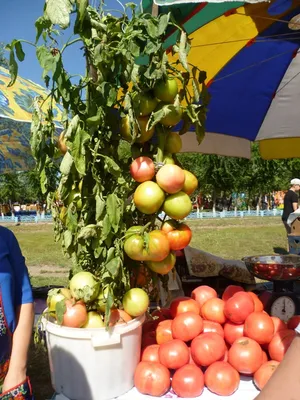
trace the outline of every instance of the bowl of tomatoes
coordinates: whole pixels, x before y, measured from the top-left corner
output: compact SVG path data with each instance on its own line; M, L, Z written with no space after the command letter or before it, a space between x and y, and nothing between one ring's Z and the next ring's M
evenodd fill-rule
M300 279L300 256L296 255L289 255L268 255L256 256L244 257L242 260L245 264L250 273L252 273L256 277L261 279L270 281L285 280L295 280Z

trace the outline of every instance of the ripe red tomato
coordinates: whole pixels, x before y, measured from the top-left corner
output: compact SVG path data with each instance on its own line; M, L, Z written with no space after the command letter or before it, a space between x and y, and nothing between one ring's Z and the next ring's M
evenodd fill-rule
M224 324L224 335L226 342L230 344L231 345L233 344L235 340L244 336L244 324L235 324L229 321Z
M255 372L253 381L256 386L259 390L262 390L273 374L278 366L279 366L279 362L277 361L272 360L266 362Z
M170 369L177 369L189 363L190 355L188 346L182 341L177 339L172 340L164 343L160 345L159 352L159 357L160 363Z
M188 297L179 297L174 299L171 303L170 307L170 311L173 318L174 318L179 314L186 312L193 312L199 315L200 313L200 307L198 303L194 300Z
M143 334L142 338L142 342L141 347L144 348L151 345L156 344L157 344L156 339L156 335L155 331L150 331Z
M241 324L245 321L249 314L251 314L254 310L254 302L252 298L248 293L244 292L238 292L227 300L225 304L224 311L225 316L232 322L237 324Z
M170 386L170 371L164 366L159 363L155 362L154 363L150 362L142 361L138 365L135 371L134 378L134 384L137 389L140 393L149 395L159 397L165 394L169 390Z
M174 339L179 339L185 342L189 341L193 339L201 333L203 329L203 320L200 315L192 312L182 313L177 315L172 322L171 328Z
M192 341L191 346L191 352L193 359L197 365L204 366L208 366L214 362L219 360L224 356L227 349L224 339L220 335L216 333L205 333L198 336Z
M131 175L135 181L140 182L151 181L155 174L155 167L153 161L148 157L142 156L137 158L131 163L130 170Z
M166 319L170 319L172 318L171 313L169 308L161 308L159 307L151 313L151 316L154 317L158 317L159 321Z
M269 344L268 349L270 357L273 360L281 362L297 333L293 330L286 329L288 330L283 330L276 333L273 338Z
M206 387L212 392L218 395L223 396L230 396L238 389L240 381L240 376L238 372L231 365L226 362L219 361L210 365L205 372L204 378Z
M273 317L273 316L271 317L274 325L274 334L282 330L284 330L288 329L286 323L278 318L279 317Z
M221 325L222 324L220 324L216 322L205 320L203 320L203 333L209 333L211 332L219 334L223 339L224 337L224 331Z
M222 299L216 298L212 298L207 301L204 304L201 309L201 314L204 319L208 320L222 324L226 321L226 318L224 313L224 309L225 303Z
M217 292L212 288L206 285L201 285L193 290L191 294L192 299L196 300L199 304L201 308L202 307L206 301L210 300L208 299L216 298L218 297Z
M109 322L109 326L111 326L111 327L117 324L126 323L132 320L132 317L127 313L123 310L117 309L113 309L115 310L111 310L111 313Z
M224 355L219 361L226 362L228 362L228 351L227 349Z
M236 340L233 344L229 350L228 358L228 362L240 373L249 375L255 373L262 363L263 356L261 347L257 342L252 339L245 337L243 337Z
M160 188L158 184L152 181L145 181L139 185L135 191L134 196L134 202L137 209L141 212L148 215L156 213L161 207L165 200L165 196L164 191Z
M260 312L264 310L264 308L263 304L259 298L255 293L251 292L247 292L252 298L254 302L254 311L256 312Z
M296 315L294 316L288 320L287 325L287 329L295 329L300 323L300 316L298 315Z
M157 327L156 330L156 340L157 344L161 344L164 343L173 339L172 330L172 320L163 320L159 322Z
M245 291L243 287L238 285L228 285L223 293L222 298L225 302L226 301L230 298L236 293L240 292L244 292Z
M183 171L179 166L170 164L166 164L160 168L156 175L156 182L165 192L169 194L173 194L179 192L183 187L185 179L185 175Z
M62 325L65 326L75 328L80 328L86 323L88 318L87 309L85 305L82 301L79 301L75 303L71 300L65 300L66 310L63 316L63 318Z
M172 250L173 250L177 251L185 248L190 242L192 237L192 233L191 229L187 225L183 223L179 223L176 221L172 220L168 220L162 225L161 230L166 233L169 241L171 251Z
M148 346L142 351L141 360L142 361L155 362L159 362L159 356L158 354L159 346L158 344L154 344L149 346Z
M191 364L187 364L182 367L175 372L172 379L172 388L177 395L182 398L191 398L200 396L203 391L204 387L204 377L203 373L200 368L195 365Z
M274 326L273 322L271 318L267 313L263 312L252 312L246 319L244 325L244 335L254 340L260 344L269 344L272 339L274 335Z

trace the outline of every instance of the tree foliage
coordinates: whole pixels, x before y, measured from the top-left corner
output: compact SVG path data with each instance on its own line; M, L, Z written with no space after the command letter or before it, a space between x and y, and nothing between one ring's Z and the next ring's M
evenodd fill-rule
M7 58L5 56L5 44L2 42L0 42L0 66L7 68L9 67L9 62Z

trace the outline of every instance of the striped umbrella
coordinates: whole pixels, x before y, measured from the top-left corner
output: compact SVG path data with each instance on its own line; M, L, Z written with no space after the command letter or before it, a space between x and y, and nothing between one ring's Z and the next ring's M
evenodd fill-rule
M34 166L34 161L31 154L30 143L30 128L34 103L34 99L41 99L40 103L44 103L42 110L46 110L49 104L47 100L44 102L48 94L44 88L28 80L18 77L16 83L11 87L7 86L10 81L10 76L8 70L0 66L0 173L29 170ZM60 128L61 112L60 105L54 107L55 122Z
M300 58L299 54L300 40L300 5L298 1L278 0L271 3L250 4L227 2L220 4L203 3L159 8L159 12L172 11L179 24L183 26L191 38L191 49L188 61L207 72L207 85L212 96L207 117L207 134L199 147L191 131L183 136L184 151L198 151L203 153L245 157L250 157L250 142L259 141L261 156L266 159L300 157L300 114L299 110L300 90ZM166 49L174 44L177 32L170 32L165 41ZM152 3L148 0L144 0L144 7L150 11ZM175 61L175 57L170 56L171 61Z

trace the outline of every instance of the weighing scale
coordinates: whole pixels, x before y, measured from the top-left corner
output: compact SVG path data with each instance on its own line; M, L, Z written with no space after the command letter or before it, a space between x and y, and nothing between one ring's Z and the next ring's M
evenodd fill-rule
M287 254L289 255L256 256L243 258L244 263L250 272L256 277L263 280L273 282L272 290L267 290L258 294L264 306L265 311L269 313L271 316L275 316L286 322L294 315L300 315L300 293L296 291L295 282L300 279L300 256Z

